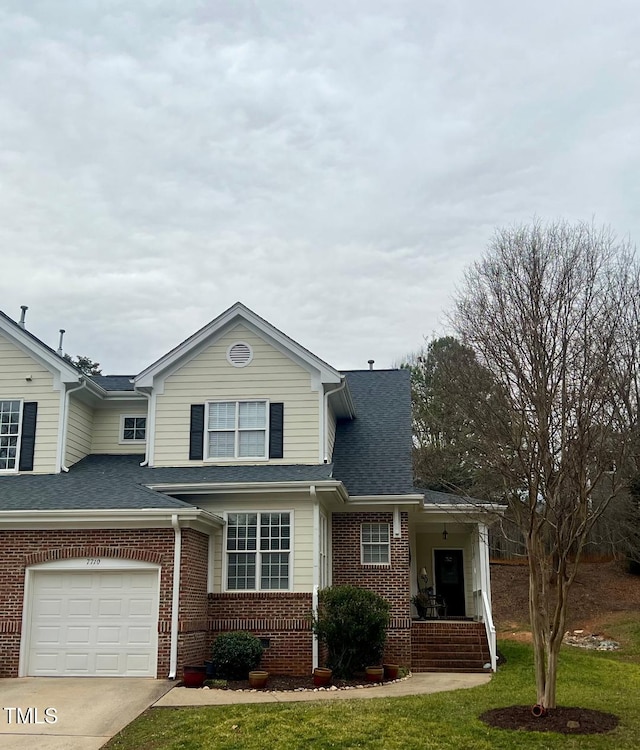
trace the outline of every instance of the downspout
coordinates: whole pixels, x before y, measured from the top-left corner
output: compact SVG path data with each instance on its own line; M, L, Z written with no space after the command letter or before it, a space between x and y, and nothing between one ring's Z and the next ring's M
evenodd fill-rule
M60 470L65 473L69 473L69 469L65 464L65 460L68 425L69 401L70 393L77 391L86 387L86 381L82 375L81 377L81 381L78 385L66 390L65 394L63 412L63 423L61 439L60 458Z
M320 567L320 512L318 499L315 485L310 485L310 494L313 505L313 578L312 601L312 615L315 621L318 611ZM319 646L317 636L314 631L312 639L312 668L314 669L319 666Z
M325 392L323 412L323 450L324 454L323 457L324 463L330 463L328 452L327 436L328 414L328 399L330 395L337 393L345 388L347 383L345 376L342 376L342 381L337 387Z
M181 544L181 530L177 514L172 514L171 519L171 523L175 534L172 597L171 631L170 638L170 663L168 679L176 679L177 667L178 641L179 611L180 578Z
M145 447L145 456L144 461L139 464L139 466L144 467L149 466L150 442L150 426L151 394L146 393L137 389L134 386L134 393L144 396L147 400L146 434Z

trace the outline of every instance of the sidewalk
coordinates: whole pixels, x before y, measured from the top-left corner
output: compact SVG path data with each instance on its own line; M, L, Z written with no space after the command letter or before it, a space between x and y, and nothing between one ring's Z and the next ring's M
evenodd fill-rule
M344 700L378 698L392 698L413 695L426 694L474 687L488 683L492 674L440 673L414 673L410 678L400 681L375 687L365 687L346 690L333 690L272 692L266 691L237 691L214 689L195 689L180 687L173 688L155 703L153 707L165 707L273 703L326 700Z

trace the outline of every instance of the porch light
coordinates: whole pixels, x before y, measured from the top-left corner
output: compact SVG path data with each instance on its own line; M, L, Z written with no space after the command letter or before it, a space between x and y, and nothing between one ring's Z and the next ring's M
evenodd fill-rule
M448 536L448 533L446 529L446 524L445 522L442 534L442 538L446 541Z

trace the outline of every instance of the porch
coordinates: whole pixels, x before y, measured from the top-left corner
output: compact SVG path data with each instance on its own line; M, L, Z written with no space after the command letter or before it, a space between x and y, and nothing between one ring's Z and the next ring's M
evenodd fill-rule
M486 664L495 671L496 663L496 638L491 609L491 597L487 527L480 519L429 508L430 512L415 514L410 525L412 622L411 634L412 668L416 671L487 671Z

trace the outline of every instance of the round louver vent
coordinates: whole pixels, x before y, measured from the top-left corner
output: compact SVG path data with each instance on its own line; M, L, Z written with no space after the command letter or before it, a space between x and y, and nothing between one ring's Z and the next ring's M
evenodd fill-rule
M231 364L236 367L243 367L247 365L252 361L253 355L252 347L244 342L237 342L230 346L227 352L227 358L230 363Z

